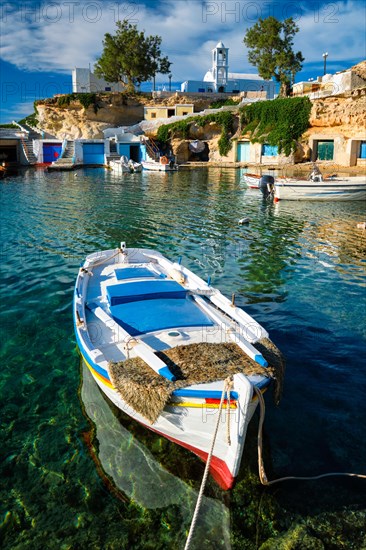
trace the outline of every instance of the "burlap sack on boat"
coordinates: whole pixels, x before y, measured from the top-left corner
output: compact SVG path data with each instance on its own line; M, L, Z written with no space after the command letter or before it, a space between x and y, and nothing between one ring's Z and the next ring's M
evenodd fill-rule
M174 390L195 384L206 383L224 379L233 374L240 373L247 375L259 374L275 379L275 401L279 402L282 389L282 384L285 365L282 354L274 344L268 338L255 343L256 348L261 352L270 366L264 368L250 358L234 343L226 343L214 344L204 343L179 346L155 354L164 361L177 380L172 382L157 374L141 358L132 358L122 362L110 362L109 367L110 376L113 385L122 398L127 404L153 424L169 401Z

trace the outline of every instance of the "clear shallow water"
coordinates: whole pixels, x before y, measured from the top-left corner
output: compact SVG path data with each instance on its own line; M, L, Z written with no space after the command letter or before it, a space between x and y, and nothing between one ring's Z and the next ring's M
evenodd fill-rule
M268 394L265 428L265 465L270 478L288 475L311 475L333 471L365 472L366 446L364 434L366 415L365 393L366 233L355 226L365 219L365 204L264 203L256 191L246 189L240 182L240 171L217 169L161 174L146 173L117 177L100 169L58 174L31 170L1 182L2 226L1 247L1 454L0 537L4 548L183 548L204 466L194 456L135 425L110 406L82 372L75 346L71 314L73 285L80 262L88 252L117 246L122 239L129 245L156 248L172 259L183 256L183 263L229 295L235 292L237 302L262 323L288 359L283 399L277 409ZM257 483L256 418L249 431L244 460L237 485L231 494L224 494L210 481L207 487L205 505L192 548L204 548L362 548L365 543L366 482L340 477L305 483L291 482L264 489ZM249 216L250 224L241 227L237 220Z

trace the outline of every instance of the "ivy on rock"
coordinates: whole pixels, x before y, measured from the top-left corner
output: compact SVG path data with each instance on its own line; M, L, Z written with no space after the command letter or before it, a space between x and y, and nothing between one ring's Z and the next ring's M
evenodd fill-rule
M250 134L252 143L257 142L262 143L266 142L270 145L277 146L279 153L283 153L287 156L296 149L297 142L304 132L308 129L311 109L312 105L308 97L300 97L296 98L279 98L274 100L254 103L241 108L240 111L240 120L242 128L242 134Z
M221 127L221 135L218 142L220 156L226 156L232 148L232 142L230 138L233 132L234 117L232 113L227 111L216 113L214 113L202 116L190 117L185 120L179 121L169 124L160 126L157 133L157 140L163 143L166 143L178 134L183 139L187 139L189 136L189 129L192 124L202 127L209 123L215 123Z

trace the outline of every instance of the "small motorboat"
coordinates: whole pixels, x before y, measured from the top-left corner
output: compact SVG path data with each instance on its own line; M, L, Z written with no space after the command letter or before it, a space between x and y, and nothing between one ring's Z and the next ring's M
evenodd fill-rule
M114 171L120 173L127 173L142 172L142 164L134 161L130 159L123 155L118 159L113 159L109 161L109 167Z
M258 189L266 199L273 196L274 188L274 177L270 175L259 175L246 173L242 177L243 182L251 189Z
M246 173L242 175L242 180L249 188L258 189L259 189L259 183L261 176L256 174L248 173Z
M173 158L169 158L164 155L159 157L155 159L150 158L141 162L142 166L144 170L161 171L167 172L168 171L174 171L178 170L178 166Z
M231 489L240 466L248 424L258 404L257 392L263 392L274 380L280 381L283 364L280 353L269 339L267 331L248 314L199 277L178 262L174 264L157 251L127 247L122 242L120 248L93 253L87 256L77 275L73 305L75 332L80 353L99 387L116 406L140 423L170 440L188 449L206 461L211 453L210 472L223 489ZM215 431L217 435L213 451L211 447ZM217 422L219 411L222 415L221 422Z
M135 173L142 172L142 170L143 168L141 163L134 161L131 158L128 162L128 164L131 170L131 172Z
M280 200L291 200L296 201L301 200L324 201L343 201L366 200L366 176L341 177L333 176L323 177L319 170L313 170L308 179L286 179L282 180L276 179L274 193L274 199L276 202Z

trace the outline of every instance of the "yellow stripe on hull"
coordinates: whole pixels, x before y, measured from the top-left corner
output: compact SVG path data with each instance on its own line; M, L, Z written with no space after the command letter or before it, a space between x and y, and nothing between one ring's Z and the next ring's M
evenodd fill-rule
M85 356L81 353L83 359L88 368L94 377L104 385L111 389L115 390L115 388L109 380L99 374L88 362L85 358Z
M175 407L198 408L203 408L218 409L220 406L220 404L206 403L182 402L177 402L175 403L171 402L166 405L169 407ZM90 371L94 377L104 385L113 390L116 391L116 389L109 380L102 376L89 364L84 355L80 352L85 363ZM237 409L236 403L230 405L230 409ZM253 395L252 401L256 400L258 396ZM266 391L266 387L262 392L262 394ZM227 409L227 405L225 403L224 408Z
M202 403L183 402L175 403L170 402L166 406L173 407L177 407L198 408L207 408L218 409L220 406L220 404ZM238 407L234 404L230 404L230 409L235 409ZM224 409L227 409L227 405L224 405Z

